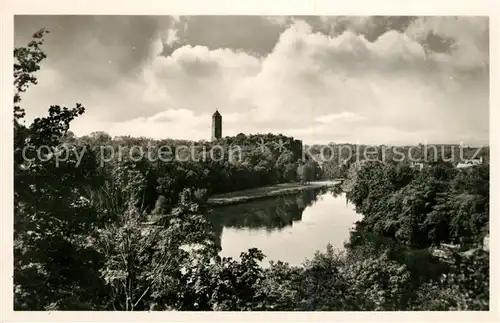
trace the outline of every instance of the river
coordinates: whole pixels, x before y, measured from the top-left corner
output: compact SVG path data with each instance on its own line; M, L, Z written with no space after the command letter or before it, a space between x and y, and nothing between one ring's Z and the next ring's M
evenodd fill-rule
M344 242L348 239L350 231L356 221L360 220L362 216L355 212L353 205L346 201L345 193L330 189L314 189L291 195L257 200L239 204L216 207L210 217L216 229L218 238L222 249L220 256L238 258L241 252L253 247L260 249L266 256L263 262L263 266L267 266L270 260L276 261L280 260L295 265L299 265L307 258L311 258L316 250L324 251L329 242L334 248L343 249Z

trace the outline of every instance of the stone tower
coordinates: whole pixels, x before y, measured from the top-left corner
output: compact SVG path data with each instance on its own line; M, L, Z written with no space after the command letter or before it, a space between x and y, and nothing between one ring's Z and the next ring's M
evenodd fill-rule
M212 117L212 141L214 141L220 139L222 136L222 117L220 113L216 110Z

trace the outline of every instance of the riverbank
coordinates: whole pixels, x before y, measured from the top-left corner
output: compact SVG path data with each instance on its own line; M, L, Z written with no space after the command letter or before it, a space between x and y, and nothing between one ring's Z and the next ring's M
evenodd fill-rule
M294 183L287 183L244 190L237 191L221 194L214 195L208 199L208 205L227 205L246 202L249 201L263 198L279 196L297 193L305 190L315 188L325 188L335 186L341 183L340 179L335 181L319 181L309 182L308 184Z

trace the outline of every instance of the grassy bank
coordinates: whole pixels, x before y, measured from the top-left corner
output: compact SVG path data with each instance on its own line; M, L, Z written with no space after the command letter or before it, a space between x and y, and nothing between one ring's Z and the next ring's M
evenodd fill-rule
M212 196L208 201L209 205L226 205L240 203L262 198L292 194L313 188L331 187L339 184L341 181L317 181L313 182L310 182L306 184L296 183L287 183L250 189L231 192Z

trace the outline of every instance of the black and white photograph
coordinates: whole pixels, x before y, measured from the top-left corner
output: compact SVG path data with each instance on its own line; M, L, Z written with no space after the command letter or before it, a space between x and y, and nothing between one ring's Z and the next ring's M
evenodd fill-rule
M204 15L16 14L13 18L13 111L13 137L6 143L13 159L12 213L12 304L14 312L106 311L173 312L185 311L286 312L490 311L497 305L490 302L490 20L487 15Z

